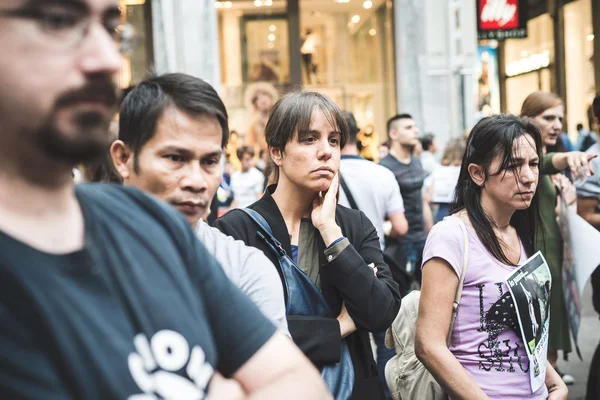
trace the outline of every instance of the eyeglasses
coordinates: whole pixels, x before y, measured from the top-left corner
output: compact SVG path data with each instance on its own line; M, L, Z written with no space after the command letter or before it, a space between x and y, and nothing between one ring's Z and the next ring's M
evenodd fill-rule
M0 18L17 18L35 21L40 30L52 40L52 46L60 50L65 50L79 47L88 35L94 22L93 16L85 15L77 10L61 9L28 9L24 9L4 10L0 10ZM122 23L120 16L116 16L100 23L114 42L117 49L120 53L125 53L131 51L135 46L136 33L134 27L130 24Z

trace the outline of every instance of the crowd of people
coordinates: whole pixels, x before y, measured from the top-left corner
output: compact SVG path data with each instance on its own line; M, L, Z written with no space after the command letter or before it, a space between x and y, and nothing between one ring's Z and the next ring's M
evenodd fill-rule
M559 197L600 230L599 148L592 133L580 132L579 151L557 146L563 139L564 104L556 94L536 91L525 99L520 116L504 114L481 119L466 136L448 141L438 164L436 136L420 135L416 122L407 112L390 117L379 162L361 157L357 119L326 96L314 91L295 91L276 100L266 88L251 99L259 115L248 144L231 147L228 111L215 89L203 80L180 72L148 77L121 99L114 80L120 69L119 49L124 48L120 12L115 0L45 1L6 0L0 3L0 127L0 397L8 399L374 399L399 398L393 382L410 379L411 372L385 380L399 353L386 347L406 294L421 289L412 355L450 398L505 399L566 399L573 378L557 369L558 355L571 352L568 317L562 290L563 239L557 222ZM513 298L506 280L539 251L545 256L549 278L535 276L522 299ZM600 352L596 351L590 372L588 400L599 397ZM592 276L595 308L600 312L600 272ZM525 334L520 312L528 312L533 321ZM544 355L533 363L531 353L542 342ZM593 104L600 118L600 95Z

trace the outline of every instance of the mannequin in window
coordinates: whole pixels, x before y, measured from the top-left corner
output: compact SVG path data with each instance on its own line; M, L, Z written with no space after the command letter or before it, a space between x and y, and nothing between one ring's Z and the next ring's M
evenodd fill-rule
M304 65L306 73L307 83L312 84L317 83L316 74L317 69L317 65L313 62L316 51L318 44L318 38L316 34L310 29L306 29L304 37L302 41L301 52Z

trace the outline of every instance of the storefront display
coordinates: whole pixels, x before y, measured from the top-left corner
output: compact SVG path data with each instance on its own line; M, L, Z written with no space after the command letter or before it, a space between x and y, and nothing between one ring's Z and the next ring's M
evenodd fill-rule
M497 44L493 45L487 44L478 46L478 53L475 77L477 81L475 85L476 90L477 110L476 117L478 120L484 117L501 112L500 101L499 74L498 69L497 48Z
M386 121L396 110L392 14L392 1L376 0L365 2L318 2L307 0L298 0L299 12L296 16L288 14L287 1L273 1L268 7L264 1L258 7L257 2L220 2L217 8L219 20L219 38L221 50L222 96L230 114L230 126L239 132L243 144L253 142L256 125L256 114L244 99L249 90L257 84L268 84L280 96L301 86L327 94L343 109L353 112L360 127L368 129L367 137L378 141L386 138ZM299 66L302 70L300 81L295 81L291 71ZM290 38L290 28L295 25L299 36Z
M503 55L503 63L500 67L501 74L500 83L505 94L503 101L506 111L519 114L523 100L532 92L538 90L555 92L561 96L566 104L565 115L566 124L563 129L574 139L576 135L576 125L580 123L587 129L591 127L590 106L596 92L596 86L594 76L593 52L594 42L592 14L592 0L575 0L567 2L555 13L561 13L563 23L556 26L547 7L542 13L527 22L528 37L524 39L509 39L500 44ZM564 42L564 59L557 59L556 52ZM557 84L558 80L565 82L563 94ZM536 3L529 6L540 11L540 5ZM556 68L557 64L563 68Z
M554 61L554 38L553 21L547 13L528 21L528 37L524 39L518 39L506 40L503 45L504 57L503 73L506 97L506 110L512 113L519 114L523 101L531 92L539 90L552 91L552 65Z
M131 27L135 45L130 50L125 52L122 56L122 64L119 82L120 88L127 88L135 85L146 77L149 67L153 62L152 58L151 21L151 2L144 0L120 0L120 5L122 10L123 20Z

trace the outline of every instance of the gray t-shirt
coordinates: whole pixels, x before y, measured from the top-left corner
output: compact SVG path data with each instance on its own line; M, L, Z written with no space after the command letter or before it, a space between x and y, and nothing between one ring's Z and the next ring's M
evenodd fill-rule
M382 250L385 248L384 229L384 221L387 216L393 215L404 211L403 199L394 175L390 170L375 163L358 156L343 155L341 161L341 174L358 207L370 220L376 228ZM346 193L340 189L339 204L350 207Z
M422 189L426 174L418 158L412 157L409 164L404 164L389 154L381 160L380 164L393 172L399 185L404 204L406 218L409 226L409 230L407 234L401 238L401 241L414 242L425 241L427 234L424 227L423 206Z
M255 303L265 316L271 320L282 332L289 336L285 308L284 293L280 277L275 267L262 251L252 247L247 246L242 242L224 234L216 228L211 227L201 220L196 227L196 235L208 250L217 260L230 280Z

